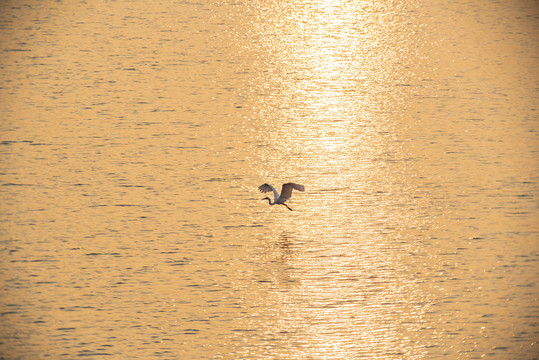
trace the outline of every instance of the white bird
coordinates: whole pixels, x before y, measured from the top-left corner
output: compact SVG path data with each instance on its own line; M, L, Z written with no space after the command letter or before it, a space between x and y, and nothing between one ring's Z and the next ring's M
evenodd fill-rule
M271 202L271 199L268 197L263 198L262 200L268 200L269 205L274 205L278 204L286 206L289 210L293 211L285 202L291 197L293 189L295 189L303 192L305 190L303 185L292 183L286 183L282 185L281 194L279 194L273 186L266 183L258 187L261 193L265 193L273 190L274 198L274 202Z

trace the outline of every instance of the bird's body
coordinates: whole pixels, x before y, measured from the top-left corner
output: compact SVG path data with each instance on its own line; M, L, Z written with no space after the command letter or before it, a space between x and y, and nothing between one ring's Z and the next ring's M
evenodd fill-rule
M304 186L299 184L291 183L286 183L282 185L281 193L279 194L273 186L266 183L258 187L261 193L265 193L273 190L274 199L273 203L270 198L266 196L263 200L268 199L269 205L275 205L277 204L286 206L290 210L292 210L285 202L291 197L293 189L298 190L304 192Z

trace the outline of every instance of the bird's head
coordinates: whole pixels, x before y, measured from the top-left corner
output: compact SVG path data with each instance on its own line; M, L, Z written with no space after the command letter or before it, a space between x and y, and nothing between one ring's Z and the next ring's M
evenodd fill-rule
M272 203L270 198L268 197L266 197L261 200L267 200L269 204L269 205L273 205L273 203Z

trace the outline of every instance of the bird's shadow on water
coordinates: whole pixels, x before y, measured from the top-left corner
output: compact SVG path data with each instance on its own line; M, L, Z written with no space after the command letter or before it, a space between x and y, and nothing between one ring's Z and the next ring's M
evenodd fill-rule
M258 258L258 268L262 273L261 277L271 279L272 285L284 291L292 285L297 284L299 280L296 273L298 264L301 263L302 250L298 248L297 238L293 235L287 232L282 232L272 236L264 237L260 239L256 257Z
M292 240L290 235L286 233L281 233L277 239L276 242L277 247L283 251L287 252L292 250L291 246L292 244Z
M262 251L267 259L271 261L286 264L295 259L299 256L301 245L301 243L296 236L286 231L283 231L275 237L266 237L261 240L260 251Z

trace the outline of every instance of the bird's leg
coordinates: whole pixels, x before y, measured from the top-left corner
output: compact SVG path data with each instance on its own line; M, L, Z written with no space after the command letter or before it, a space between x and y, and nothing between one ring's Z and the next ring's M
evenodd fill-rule
M293 211L292 207L291 209L287 204L281 204L287 207L290 211Z

